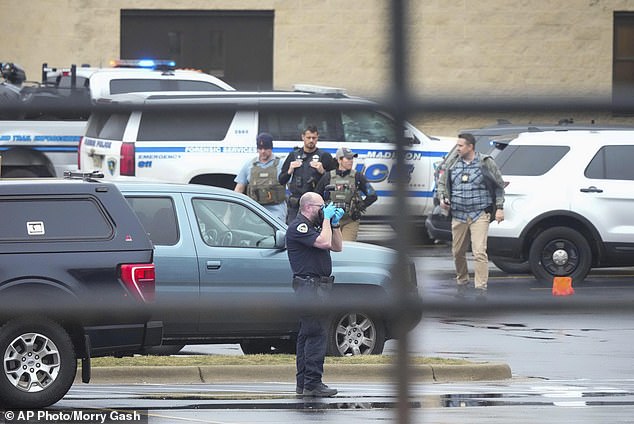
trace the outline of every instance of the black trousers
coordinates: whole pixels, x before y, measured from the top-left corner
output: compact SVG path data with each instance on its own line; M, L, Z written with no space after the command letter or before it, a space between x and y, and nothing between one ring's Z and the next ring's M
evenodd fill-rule
M318 387L322 382L324 360L326 355L327 345L328 324L326 315L310 313L301 315L296 350L296 383L297 387L312 390ZM318 300L324 301L324 292L323 287L319 290L319 285L308 281L294 280L294 287L299 300L303 302L314 302Z

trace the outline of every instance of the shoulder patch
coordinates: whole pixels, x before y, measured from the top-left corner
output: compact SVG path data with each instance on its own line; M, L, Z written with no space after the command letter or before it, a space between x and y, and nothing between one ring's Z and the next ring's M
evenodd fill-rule
M308 227L306 223L300 223L296 228L296 229L299 233L303 233L304 234L308 232Z

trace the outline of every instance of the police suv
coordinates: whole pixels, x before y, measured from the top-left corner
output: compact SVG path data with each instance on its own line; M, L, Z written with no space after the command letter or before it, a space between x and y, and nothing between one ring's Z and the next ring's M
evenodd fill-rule
M94 99L106 95L142 91L207 91L234 90L231 86L216 77L197 71L176 69L173 61L114 61L111 68L80 67L56 68L43 64L41 82L28 84L24 70L12 63L2 63L2 82L0 79L0 154L2 158L1 176L6 177L61 177L64 171L75 169L78 142L85 131L85 127Z
M79 168L84 171L101 170L107 178L136 177L182 183L197 183L233 189L235 175L246 161L257 156L255 139L259 132L268 132L274 137L274 154L284 158L296 148L302 146L301 133L309 125L316 125L319 131L318 147L334 154L341 145L350 148L359 155L355 161L356 171L364 174L375 189L379 200L368 209L365 220L385 221L393 212L391 205L396 192L396 140L404 134L409 143L406 153L406 171L413 216L423 221L433 206L433 163L443 157L454 143L429 137L408 123L400 130L394 119L377 104L362 98L347 96L344 90L310 86L296 86L294 92L137 93L108 97L98 100L79 148Z

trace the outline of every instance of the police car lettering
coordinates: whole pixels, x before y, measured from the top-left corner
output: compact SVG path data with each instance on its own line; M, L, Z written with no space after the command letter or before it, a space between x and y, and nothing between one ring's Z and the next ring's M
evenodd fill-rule
M23 142L28 142L32 141L30 135L13 135L12 140L12 141Z
M222 147L208 146L188 146L184 149L186 153L221 153L222 151Z
M257 148L253 147L227 147L223 149L224 152L229 153L257 153Z
M36 135L33 140L37 142L39 141L46 142L70 142L75 144L79 142L82 136L69 136L49 135Z
M355 168L356 171L364 174L369 183L376 183L386 181L389 183L396 183L396 165L388 166L382 163L378 163L366 167L362 164L358 164ZM405 164L407 176L407 182L411 181L411 176L415 168L413 164Z
M141 161L142 160L163 159L181 159L181 155L177 154L140 154L136 157Z

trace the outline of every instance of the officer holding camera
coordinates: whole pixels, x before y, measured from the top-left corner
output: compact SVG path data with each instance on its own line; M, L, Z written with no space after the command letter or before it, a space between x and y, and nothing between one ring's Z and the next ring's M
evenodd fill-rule
M346 212L340 223L344 240L351 241L356 241L361 217L368 207L378 199L376 192L363 174L352 169L354 160L358 155L346 147L340 147L335 154L338 164L338 168L323 175L318 183L315 191L323 196L326 201L330 200L337 206L343 208Z
M312 305L316 306L326 304L334 282L330 252L343 250L342 236L338 223L345 212L331 203L326 206L321 196L317 193L307 192L299 198L299 212L288 228L286 235L287 250L290 264L293 274L293 287L299 300L308 306ZM327 348L327 316L318 312L307 311L301 314L299 331L297 336L296 363L297 368L296 379L296 393L305 397L328 397L336 395L338 391L322 383L323 366Z
M307 192L314 192L318 182L322 175L328 171L335 169L337 165L330 153L317 148L317 143L319 134L316 126L308 126L304 131L302 135L303 147L294 149L287 157L278 178L279 183L283 185L288 185L288 189L290 193L287 203L288 210L286 223L290 224L297 215L299 206L299 200L302 195Z

